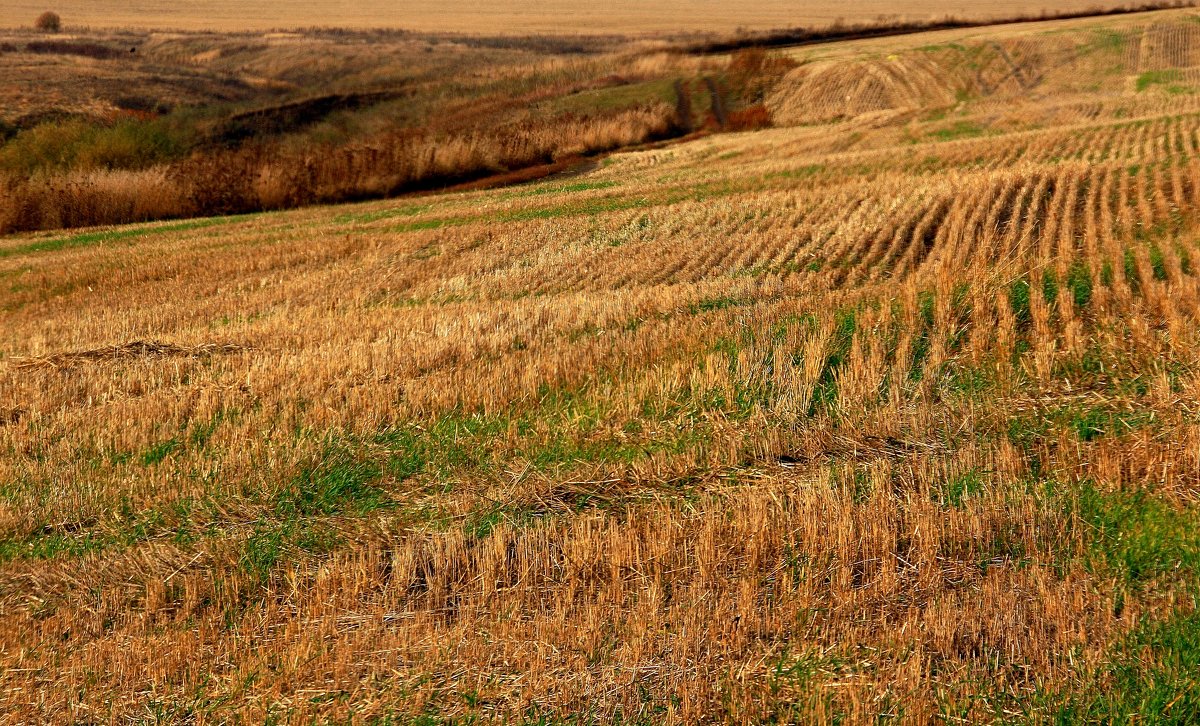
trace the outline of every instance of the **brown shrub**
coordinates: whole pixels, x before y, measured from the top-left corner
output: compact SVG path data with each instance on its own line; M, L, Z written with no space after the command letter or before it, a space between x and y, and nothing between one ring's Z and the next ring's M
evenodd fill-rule
M35 28L41 32L55 33L61 31L61 17L56 13L51 11L47 11L39 15L35 21Z
M763 104L757 104L728 114L728 123L726 127L728 131L746 131L770 127L772 123L771 113Z
M799 64L793 59L780 53L770 53L760 48L750 48L735 52L730 58L727 75L735 102L745 106L750 106L762 103L769 92L784 75Z
M775 75L782 75L798 65L797 61L786 55L775 53L768 53L765 49L756 47L736 51L730 58L728 69L730 73L748 76Z

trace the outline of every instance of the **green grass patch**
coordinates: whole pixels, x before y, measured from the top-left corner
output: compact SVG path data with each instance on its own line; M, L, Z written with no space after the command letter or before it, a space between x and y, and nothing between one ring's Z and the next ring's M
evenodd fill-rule
M600 462L611 463L632 463L655 453L663 451L677 453L684 451L692 441L688 436L678 436L671 440L630 441L616 438L581 439L576 435L560 433L520 452L523 457L539 470L548 470L580 463Z
M1178 508L1144 491L1107 493L1088 484L1081 488L1076 513L1088 532L1088 554L1092 568L1116 576L1131 589L1141 589L1149 582L1163 576L1179 577L1200 575L1200 527L1196 527L1196 511Z
M1007 436L1012 443L1027 450L1057 431L1067 430L1082 442L1089 442L1108 437L1119 437L1150 425L1153 421L1153 414L1147 411L1129 410L1098 406L1066 405L1010 418L1007 427Z
M1122 268L1125 281L1133 292L1136 293L1140 290L1140 280L1137 270L1137 263L1135 254L1132 249L1125 249L1122 260Z
M1101 266L1100 277L1101 284L1106 287L1111 288L1115 280L1114 269L1110 260L1105 260Z
M14 247L0 248L0 259L18 255L55 251L137 239L143 237L215 226L235 221L244 217L216 217L190 220L178 223L148 227L124 228L100 231L36 241Z
M996 375L994 370L979 366L965 366L949 363L944 367L940 378L942 391L947 394L974 399L991 390L996 386Z
M276 494L269 509L255 524L253 532L243 543L239 562L240 568L262 583L279 564L299 553L318 555L330 552L340 544L341 538L327 520L332 517L362 516L392 504L382 486L383 470L374 462L357 456L342 444L327 444L316 462L302 469L289 486Z
M61 558L79 557L102 551L111 544L109 538L100 534L88 532L77 535L53 531L44 531L25 536L12 536L0 540L0 563L20 559L47 560Z
M914 382L920 381L924 375L924 364L927 357L932 348L932 337L933 333L936 299L936 293L927 290L918 292L917 302L918 308L918 330L913 339L909 369L909 379Z
M943 481L933 492L934 501L945 507L962 508L967 500L984 493L986 481L983 473L977 470L970 470Z
M1075 507L1078 518L1086 527L1090 568L1119 578L1121 582L1135 590L1142 588L1151 581L1166 576L1177 578L1200 574L1200 529L1197 525L1198 513L1190 508L1177 507L1143 490L1131 492L1103 492L1088 483L1081 488Z
M1175 589L1183 598L1176 611L1165 614L1154 609L1143 616L1136 629L1108 650L1100 666L1084 675L1081 683L1068 691L1042 694L1038 698L1055 723L1114 723L1193 724L1200 715L1200 614L1197 577L1200 572L1200 529L1195 508L1173 505L1146 491L1104 492L1085 482L1071 504L1085 534L1087 567L1102 577L1115 579L1119 587L1114 608L1122 610L1126 595L1138 593L1155 584Z
M149 447L140 457L140 461L143 466L153 466L158 464L165 460L172 454L182 448L182 444L177 438L172 438L167 440L157 443Z
M1152 414L1142 411L1109 410L1099 407L1094 408L1073 409L1067 419L1071 429L1079 440L1086 442L1109 436L1121 436L1143 427L1152 420Z
M1018 328L1023 331L1028 329L1032 322L1031 303L1031 286L1028 280L1022 278L1014 281L1009 285L1008 292L1009 304Z
M176 502L167 510L149 510L137 513L129 499L124 499L116 508L116 516L101 527L97 521L70 522L50 524L37 523L33 529L23 534L12 533L0 539L0 562L21 559L39 560L78 557L132 545L152 537L169 536L177 543L183 544L195 539L190 523L191 512L198 504L189 499ZM174 528L168 525L169 516L184 523Z
M1083 53L1109 52L1111 53L1120 52L1124 49L1127 39L1124 33L1108 28L1094 28L1092 32L1090 41L1081 49Z
M383 469L373 462L357 458L342 446L329 446L317 464L304 468L291 485L276 497L275 510L285 516L309 517L316 516L362 515L385 506L388 500L385 492L378 486L383 476Z
M966 52L966 47L958 43L951 42L942 44L931 44L917 47L916 50L921 52L934 53L950 50L961 52Z
M1060 288L1060 284L1056 273L1052 269L1047 269L1043 271L1042 288L1043 299L1050 305L1054 305L1058 298Z
M1091 302L1093 291L1093 283L1090 271L1082 261L1074 261L1068 271L1066 283L1076 308L1081 309L1086 308Z
M467 537L476 541L483 540L491 536L495 529L502 525L506 525L521 528L529 526L549 514L546 510L540 510L521 505L496 503L492 505L475 509L468 513L461 523L462 530ZM573 508L578 509L588 506L588 502L585 501Z
M1182 74L1179 70L1173 69L1166 70L1153 70L1142 73L1137 78L1135 83L1137 92L1143 92L1151 88L1158 86L1166 86L1171 87L1183 78Z
M1195 274L1190 250L1184 244L1176 242L1175 248L1180 264L1182 274L1191 276Z
M597 199L554 207L508 211L498 215L496 221L505 222L556 218L568 216L589 216L652 206L657 202L647 197L624 198L620 197L607 197L602 199Z
M342 540L331 528L320 522L308 520L289 519L283 521L265 520L256 524L253 532L243 544L239 562L241 569L261 582L265 582L279 565L299 553L318 555L333 551Z
M416 216L430 210L432 205L407 205L361 213L349 213L338 215L333 219L337 223L370 222L387 219Z
M404 233L427 230L434 230L446 227L453 227L465 225L484 220L479 217L462 217L439 218L399 224L388 228L388 232Z
M572 183L547 186L541 186L515 193L513 197L521 197L538 196L561 193L574 193L608 189L620 186L619 182L608 180L600 180L598 181L584 181Z
M688 306L687 311L689 314L694 315L722 310L751 304L755 301L727 296L719 296L721 297L704 298Z
M928 132L925 137L940 142L971 138L977 138L985 135L989 132L985 127L976 122L968 120L960 120L950 126Z
M372 443L384 453L383 467L387 474L400 482L425 473L440 479L450 478L456 472L486 472L491 470L491 460L488 451L493 442L507 431L511 418L505 415L467 415L450 413L424 425L412 424L392 427L373 436Z
M1090 682L1079 693L1053 696L1048 700L1057 705L1051 710L1054 723L1187 725L1196 723L1200 718L1200 610L1187 613L1177 613L1165 620L1144 619L1134 631L1107 654L1106 663L1093 674Z
M641 208L678 201L683 197L668 197L657 201L646 197L606 197L550 207L540 207L504 211L495 214L478 216L459 216L422 220L397 225L387 228L388 232L402 233L445 228L485 222L501 223L552 219L573 216L588 216Z
M1164 255L1160 246L1153 243L1149 247L1148 252L1152 275L1155 280L1162 281L1166 281L1168 277Z
M932 109L921 116L920 121L926 123L933 123L942 121L946 119L949 113L949 109L945 108L938 108L936 109Z
M400 424L369 436L335 435L277 491L261 494L256 491L242 492L259 511L251 533L241 542L241 568L260 579L292 556L318 555L336 547L340 536L334 522L368 517L384 509L395 510L399 519L428 518L428 513L404 509L392 493L402 481L406 491L446 492L466 477L486 479L498 475L505 463L515 460L529 463L534 470L555 472L592 462L631 463L660 452L675 454L693 450L707 441L708 429L702 420L630 420L615 434L602 425L610 418L602 403L591 400L582 391L545 388L533 405L487 414L452 412L432 420ZM247 521L230 523L220 507L206 500L188 501L160 510L135 511L127 501L114 517L62 527L46 525L0 539L0 559L66 557L133 545L149 538L166 537L182 544L246 527ZM202 450L227 415L223 412L139 453L122 452L102 465L115 467L134 465L152 466ZM689 396L668 413L678 417L688 410L697 413L697 397ZM740 400L727 403L731 409L752 404ZM504 516L513 521L525 521L506 509Z
M420 427L408 426L389 430L375 437L374 443L385 451L384 470L400 480L426 473L443 480L468 471L485 474L495 471L499 463L494 452L501 441L515 435L512 455L527 461L539 470L551 470L581 462L630 462L656 451L667 449L674 450L683 445L683 439L633 440L592 436L605 417L603 410L579 396L548 393L534 410L488 415L450 415Z
M823 409L827 414L833 415L837 397L837 375L850 353L854 335L857 329L857 311L853 308L842 308L835 313L835 327L826 358L820 375L814 387L810 402L809 415L814 416Z

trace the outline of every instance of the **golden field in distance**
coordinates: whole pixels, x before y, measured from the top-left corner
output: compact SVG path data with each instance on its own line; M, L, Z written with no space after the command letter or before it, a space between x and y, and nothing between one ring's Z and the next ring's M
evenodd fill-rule
M0 722L179 723L1195 723L1200 715L1200 16L1188 10L792 49L796 63L763 94L775 126L613 154L571 173L530 184L361 204L0 237L0 679Z
M684 31L731 32L739 28L760 30L803 25L828 25L841 18L847 22L872 22L881 17L922 20L949 15L966 18L1006 17L1028 13L1077 11L1120 6L1122 1L1059 0L1050 7L1037 0L917 0L898 4L895 0L858 0L850 4L821 0L765 0L748 4L731 0L661 0L654 2L619 0L600 4L569 0L512 0L453 4L424 0L399 3L383 0L333 4L324 0L280 0L250 5L230 0L202 0L183 4L161 0L144 0L133 4L122 0L56 0L51 7L41 0L8 0L0 13L0 27L26 25L48 8L58 12L68 26L115 27L232 31L323 26L362 28L400 28L422 31L504 34L634 33Z

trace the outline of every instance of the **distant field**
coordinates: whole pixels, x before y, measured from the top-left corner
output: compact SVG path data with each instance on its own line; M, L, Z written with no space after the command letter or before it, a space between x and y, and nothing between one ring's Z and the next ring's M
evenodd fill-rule
M1092 0L919 0L901 3L894 0L866 0L850 3L821 0L763 0L754 4L724 0L663 0L656 2L625 0L591 4L578 0L511 0L454 4L423 0L401 3L379 0L349 3L314 0L289 0L250 4L228 0L202 0L185 4L160 0L60 0L48 3L41 0L10 0L0 10L0 26L26 25L49 6L61 14L68 25L230 30L312 26L384 27L436 31L503 33L639 32L688 30L729 32L738 28L763 29L802 25L824 25L841 18L849 22L870 21L883 16L922 20L947 14L963 17L997 17L1043 11L1064 12L1125 4Z

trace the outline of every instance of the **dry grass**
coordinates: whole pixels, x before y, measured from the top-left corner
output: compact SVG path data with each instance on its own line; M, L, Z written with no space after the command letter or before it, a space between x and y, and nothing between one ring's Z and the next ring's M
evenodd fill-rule
M1200 483L1200 217L1200 96L1191 92L1200 42L1189 14L996 33L949 48L893 40L882 57L858 51L790 71L767 104L795 124L620 155L587 174L525 186L340 207L0 240L0 439L0 719L15 722L463 722L875 722L1128 721L1134 713L1186 724L1200 715L1195 685Z

